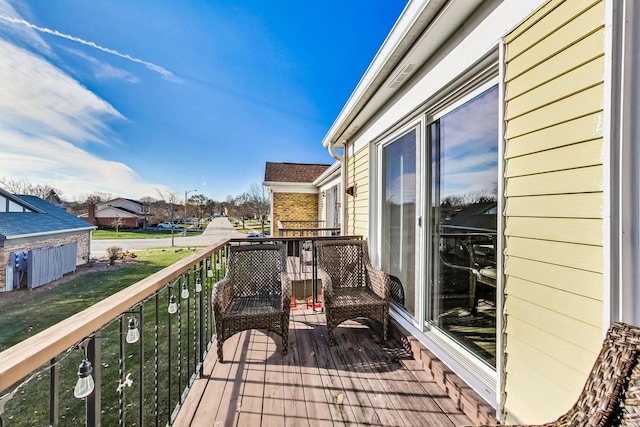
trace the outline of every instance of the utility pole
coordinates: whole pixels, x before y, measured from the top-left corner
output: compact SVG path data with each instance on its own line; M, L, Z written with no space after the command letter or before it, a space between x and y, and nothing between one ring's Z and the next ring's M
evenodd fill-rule
M194 192L198 190L193 189L195 190L189 190L185 191L184 202L184 218L182 219L186 220L187 214L187 197L190 192ZM187 231L186 228L186 222L183 231L183 236L186 236Z

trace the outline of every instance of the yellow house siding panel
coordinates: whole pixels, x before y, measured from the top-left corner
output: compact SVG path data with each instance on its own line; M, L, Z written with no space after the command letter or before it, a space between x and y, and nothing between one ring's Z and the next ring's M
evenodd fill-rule
M547 263L524 258L512 257L507 258L505 265L505 274L511 278L516 277L531 282L535 282L550 287L582 295L595 300L601 300L603 293L603 277L602 273L582 270L560 265Z
M521 25L506 37L512 52L521 53L531 44L531 40L541 40L553 33L564 25L566 21L574 18L581 14L586 10L590 8L600 0L571 0L571 2L565 2L562 0L549 2L538 11L536 13L537 17L532 15L527 21L528 25ZM526 28L528 30L526 37L519 38ZM513 59L512 55L507 59ZM553 9L553 13L548 13ZM535 22L535 26L531 27Z
M509 101L506 113L507 120L521 115L543 106L557 101L596 85L602 82L604 73L604 56L600 56L584 65L558 77ZM509 86L511 90L515 86L516 82L511 82Z
M602 191L603 170L601 165L596 166L531 175L523 176L518 176L509 179L506 188L506 193L507 197L514 196L543 195L590 192L597 192Z
M576 345L568 341L564 337L543 330L514 317L507 323L507 333L516 336L524 336L528 337L530 343L544 343L544 348L549 351L549 355L557 360L563 359L563 355L570 354L575 355L570 367L583 375L588 375L592 367L596 357L596 353Z
M514 296L510 298L509 304L511 305L512 314L508 314L508 319L516 318L548 333L556 335L561 339L587 350L595 354L599 352L603 336L603 332L601 328L585 323L518 298ZM507 343L513 338L527 341L529 337L525 335L514 335L507 337ZM569 364L573 363L571 353L565 356L565 362ZM510 353L510 359L517 359L520 355L514 352ZM548 348L550 343L539 343L540 348ZM560 376L557 380L561 380Z
M507 49L508 74L507 79L509 80L540 64L557 53L566 49L580 40L597 31L604 26L604 17L605 9L604 2L597 2L595 5L574 18L570 17L568 22L548 36L541 40L536 40L534 33L532 38L528 32L526 35L526 40L523 40L524 49L519 52L510 45ZM572 4L570 9L575 9Z
M368 147L364 147L348 158L347 179L347 187L355 186L355 196L346 195L346 200L347 208L345 224L346 224L345 230L346 234L368 236L369 214L369 152Z
M505 169L505 177L515 177L516 173L520 175L538 174L547 172L598 165L602 164L602 141L599 139L571 145L543 151L524 156L508 159Z
M520 238L518 237L509 237L506 252L507 256L515 256L553 264L562 265L579 269L601 273L603 270L603 260L602 247L598 246L582 245L578 245L569 243Z
M601 193L580 193L582 194L550 195L519 197L509 197L506 202L506 215L508 218L513 217L547 217L570 218L602 218L603 201ZM579 210L575 208L579 206Z
M602 305L601 301L585 297L581 295L523 280L516 277L510 277L508 287L510 297L516 297L530 302L549 310L598 327L602 322Z
M547 59L540 65L516 76L514 74L515 70L507 65L505 78L509 85L505 94L505 100L509 101L543 84L552 80L558 76L593 60L603 55L604 47L604 30L598 30L583 39L582 39L553 56Z
M589 245L602 245L603 223L602 219L550 218L533 218L513 217L508 220L505 235L512 237L518 237L542 240L551 240L561 242L582 244Z
M549 127L537 130L521 136L508 139L509 143L505 151L505 158L509 159L546 150L548 150L600 138L602 137L602 130L603 116L602 111L568 121Z
M509 139L515 137L543 128L555 125L579 117L584 116L598 112L603 109L603 97L604 89L603 84L599 84L584 91L562 99L554 103L530 112L508 121L506 127L506 134Z

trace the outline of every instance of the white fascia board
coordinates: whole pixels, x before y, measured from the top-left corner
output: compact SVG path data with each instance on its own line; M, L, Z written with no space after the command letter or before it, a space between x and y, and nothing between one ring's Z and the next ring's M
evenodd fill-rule
M98 228L95 226L88 226L88 227L69 229L44 232L32 233L20 235L16 235L6 236L5 240L12 240L26 238L43 236L47 236L59 234L71 233L75 233L85 231L92 231Z
M326 184L327 181L332 180L340 175L341 161L336 161L326 170L317 178L314 180L312 184L317 187L321 187L322 185Z
M465 10L465 17L481 4L481 0L416 0L409 2L373 60L340 113L323 140L323 146L328 149L330 145L342 144L340 140L351 123L360 113L363 108L378 91L382 84L390 78L417 40L422 37L424 32L433 26L431 21L444 9L448 9L453 6ZM450 32L456 31L459 21L450 28ZM395 93L400 87L389 91L389 97ZM444 21L439 19L435 22L440 24Z
M270 192L273 193L319 193L319 189L310 183L298 183L276 182L264 182L263 184L268 187Z

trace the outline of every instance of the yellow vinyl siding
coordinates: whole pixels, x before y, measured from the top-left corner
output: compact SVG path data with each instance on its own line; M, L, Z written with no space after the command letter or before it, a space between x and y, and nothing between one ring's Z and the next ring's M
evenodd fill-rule
M603 201L601 193L583 193L581 194L553 195L549 195L525 197L511 197L506 200L506 216L539 217L582 218L601 218ZM575 208L579 206L579 211Z
M604 0L551 0L505 37L505 237L505 301L506 321L504 383L506 420L534 423L550 421L568 409L578 396L598 351L602 339L604 254L603 247L603 190L602 135L605 61L604 52Z
M346 234L368 236L369 216L369 166L368 147L364 147L348 159L348 164L346 173L347 179L347 188L355 185L356 191L355 196L346 195L346 204L347 206L345 222L346 226L345 230Z

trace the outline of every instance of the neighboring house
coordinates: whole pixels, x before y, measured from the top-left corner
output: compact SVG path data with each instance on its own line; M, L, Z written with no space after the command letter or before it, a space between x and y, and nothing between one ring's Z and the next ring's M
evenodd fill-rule
M342 165L344 234L361 234L369 239L372 261L395 277L404 289L403 304L393 304L391 316L488 402L503 423L535 423L550 421L568 409L579 395L610 323L619 320L640 325L639 199L640 71L640 6L631 0L502 0L411 0L322 142ZM493 268L494 278L480 276L482 268Z
M325 195L321 194L323 188L328 188L329 183L335 185L335 178L324 173L331 168L326 164L311 164L266 162L264 184L271 195L270 215L272 223L272 236L279 236L278 221L311 221L316 223L320 219L318 207L320 202ZM321 179L315 186L314 183L317 179ZM308 228L317 228L316 224Z
M149 209L139 202L130 199L122 198L117 198L109 201L96 204L88 204L88 213L79 215L79 217L92 224L102 228L115 228L116 222L119 222L119 227L124 228L141 228L145 226L146 219L149 215Z
M91 232L96 228L73 215L66 212L65 208L54 205L35 196L13 195L0 189L0 291L6 291L21 287L35 288L57 279L67 273L75 270L77 265L84 264L89 260L90 252Z

